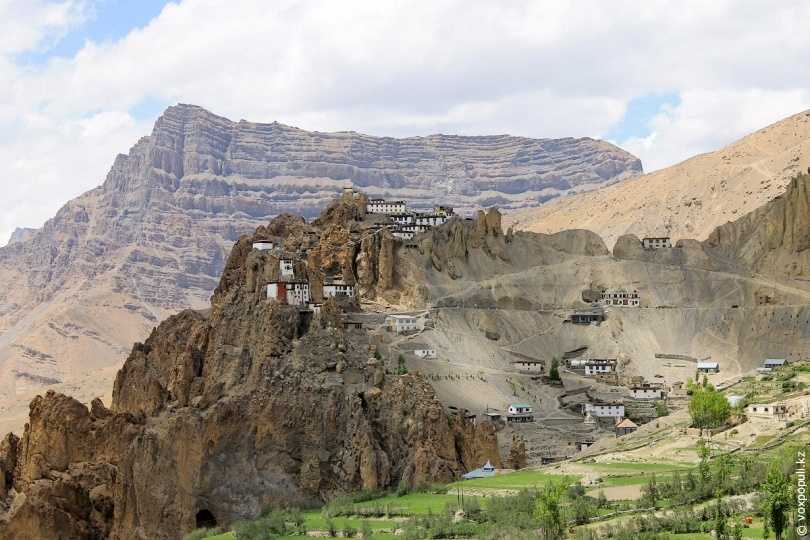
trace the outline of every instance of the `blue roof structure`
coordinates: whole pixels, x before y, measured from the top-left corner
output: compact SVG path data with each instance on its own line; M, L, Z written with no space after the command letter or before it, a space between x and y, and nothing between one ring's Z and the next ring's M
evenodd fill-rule
M495 468L488 460L485 465L482 467L469 472L463 475L463 479L467 480L470 479L483 478L490 477L495 475Z
M781 366L785 365L786 361L785 359L769 358L770 359L766 359L763 365L766 367L774 367Z

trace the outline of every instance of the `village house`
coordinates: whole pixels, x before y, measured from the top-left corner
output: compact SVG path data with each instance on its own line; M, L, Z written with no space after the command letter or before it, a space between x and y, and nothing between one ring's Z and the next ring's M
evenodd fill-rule
M302 306L308 304L310 300L310 296L309 283L302 281L272 281L267 285L266 292L267 298L285 304Z
M576 446L578 453L590 447L595 444L595 440L591 436L586 438L578 439L576 442Z
M782 358L769 358L764 361L761 367L757 368L757 371L761 373L768 373L774 370L782 367L786 365L787 363L786 359Z
M413 342L407 342L399 345L399 349L405 352L409 352L420 358L436 358L437 354L435 349L423 343Z
M384 199L370 199L367 204L366 212L370 214L405 214L407 211L406 205L404 201L387 201Z
M324 281L323 288L323 298L340 297L355 297L355 290L354 285L349 284L341 277L329 277Z
M602 292L601 297L602 304L609 306L623 306L638 307L640 304L640 299L638 291L636 290L629 291L620 287L619 289L607 289Z
M294 263L293 259L289 258L281 258L279 261L279 267L282 278L290 278L294 277Z
M587 359L584 364L585 375L591 376L596 374L609 373L615 371L617 363L617 359Z
M534 421L533 408L529 403L513 403L508 405L507 414L507 421L517 423L532 422Z
M415 223L418 225L432 227L441 225L445 223L448 219L446 215L442 214L426 214L420 213L415 215Z
M669 237L646 237L642 239L642 246L646 249L653 249L670 248L672 247L671 240Z
M599 324L605 320L605 314L603 309L599 306L595 306L587 310L578 310L571 314L568 319L571 323L578 324Z
M774 403L770 404L752 404L746 407L745 411L747 416L755 418L760 418L771 419L769 418L783 419L787 417L788 413L787 405L783 403Z
M521 372L531 374L540 374L544 372L545 368L545 361L523 359L521 360L512 361L513 368Z
M615 433L616 437L618 437L632 433L638 429L638 425L628 418L624 418L615 425Z
M273 250L275 247L275 243L270 240L258 240L253 242L252 247L255 250L264 251L269 250Z
M703 361L698 363L696 368L698 372L703 373L719 373L719 362L713 362Z
M388 330L398 333L404 333L416 331L418 329L416 317L411 315L390 315L386 317L385 324Z
M435 206L433 213L437 215L441 215L449 217L454 215L454 208L447 206Z
M601 418L613 417L614 418L621 418L625 416L625 409L624 404L620 401L595 401L584 404L584 415L590 414L592 417Z
M415 218L414 214L410 213L406 213L402 214L394 214L390 216L392 222L398 225L410 225L414 223Z
M642 400L653 400L662 399L664 396L664 389L659 385L648 383L631 386L630 391L632 398Z

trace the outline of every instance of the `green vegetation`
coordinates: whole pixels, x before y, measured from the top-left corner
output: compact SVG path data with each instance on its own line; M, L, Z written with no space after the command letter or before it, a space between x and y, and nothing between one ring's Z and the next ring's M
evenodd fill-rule
M790 479L783 471L778 463L774 462L771 466L765 483L762 488L762 511L765 522L765 531L773 530L776 540L781 540L783 533L788 525L788 514L792 505L792 493Z
M688 408L692 421L692 426L703 429L711 429L719 427L725 424L730 415L730 407L725 396L719 392L710 384L704 379L703 385L699 386L692 384L691 393L691 397Z
M302 540L305 534L344 537L361 537L374 540L440 538L474 538L482 540L518 540L532 538L590 540L609 538L616 540L653 539L707 539L711 530L717 531L719 540L760 537L768 530L772 537L788 536L794 511L790 488L793 482L790 477L796 449L804 440L796 439L788 447L755 453L721 453L704 443L698 445L699 462L697 466L665 463L580 463L579 467L610 475L601 486L640 485L636 500L609 501L600 488L588 491L576 482L577 476L554 474L548 469L527 470L443 486L428 486L412 491L400 489L395 493L362 492L332 500L321 509L312 511L276 510L267 512L255 521L235 524L232 532L209 537L208 540L252 540L257 539ZM743 499L730 496L752 493L762 493L758 511L752 514ZM203 532L195 532L194 540L204 538ZM755 524L748 523L751 515L756 517ZM490 496L477 496L488 491Z
M408 373L408 369L407 368L405 359L403 355L399 354L398 358L397 369L397 374L400 375L404 375Z
M512 473L493 476L485 478L468 480L454 483L450 485L451 489L456 488L469 489L467 488L490 489L505 489L516 490L532 488L539 488L548 482L554 480L563 480L570 484L579 478L571 475L566 476L553 474L540 470L521 470Z
M559 372L559 359L556 357L554 357L551 362L549 373L549 379L552 381L559 381L561 380Z

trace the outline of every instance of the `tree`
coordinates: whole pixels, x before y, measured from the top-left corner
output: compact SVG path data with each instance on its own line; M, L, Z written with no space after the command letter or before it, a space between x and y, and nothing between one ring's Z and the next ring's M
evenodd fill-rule
M401 353L398 357L398 361L397 374L400 375L404 375L408 373L408 371L404 356Z
M564 515L564 510L561 503L566 488L566 484L562 482L549 481L538 494L535 515L542 529L542 538L545 540L558 540L564 537L566 521Z
M661 400L655 402L656 417L661 417L669 415L669 411L665 401Z
M764 518L765 532L773 530L776 540L782 540L782 535L788 525L788 515L791 505L791 487L788 475L783 472L778 462L774 462L771 466L766 480L761 489L762 499L762 511Z
M714 527L717 540L723 540L727 538L727 523L725 513L721 503L721 499L718 493L715 509L715 522Z
M698 387L694 388L688 407L693 426L702 429L710 429L718 427L724 424L728 419L730 415L730 407L726 398L709 385L708 387Z
M643 500L652 507L655 508L657 507L657 503L660 498L660 492L657 483L655 474L652 474L651 478L648 480L647 484L642 487L642 492Z
M551 362L551 366L549 372L549 379L553 381L559 381L561 380L559 372L559 361L555 356Z

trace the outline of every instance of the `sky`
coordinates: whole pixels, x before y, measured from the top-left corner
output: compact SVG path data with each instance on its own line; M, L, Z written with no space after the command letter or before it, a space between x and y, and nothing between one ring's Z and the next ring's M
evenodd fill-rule
M16 227L39 227L70 199L102 183L117 153L126 153L139 138L150 133L154 121L167 106L180 102L196 104L235 120L277 121L311 130L352 130L376 135L407 136L437 133L522 135L532 137L588 136L607 139L639 157L649 172L725 145L752 131L810 107L810 31L810 1L644 1L581 0L577 2L510 0L352 1L310 0L0 0L0 246Z

